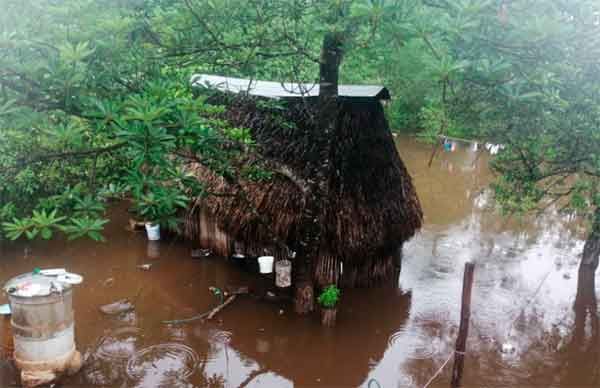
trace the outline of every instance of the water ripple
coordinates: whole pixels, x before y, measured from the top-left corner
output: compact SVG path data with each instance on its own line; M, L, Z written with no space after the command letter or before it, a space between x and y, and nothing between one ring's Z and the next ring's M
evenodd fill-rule
M415 385L414 379L409 375L403 374L402 374L397 378L396 385L397 388L403 388L414 387Z
M134 327L122 327L111 332L100 338L97 342L95 347L85 355L85 365L83 371L83 375L87 383L93 386L114 386L125 377L125 366L128 359L135 354L140 345L141 339L141 329Z
M435 338L432 338L427 335L415 331L409 332L401 330L390 336L388 340L388 348L398 346L404 348L407 359L420 360L429 359L440 352L440 348L444 345L440 341Z
M115 359L118 360L126 360L135 354L138 347L138 343L140 339L140 329L135 327L123 327L113 331L99 340L96 349L96 354L101 358L107 360Z
M211 342L215 343L226 344L230 343L232 337L232 333L228 331L217 331L212 335L211 340Z
M192 375L197 367L199 358L196 352L189 347L178 343L165 343L154 345L141 350L131 357L127 364L127 375L135 382L141 386L163 386L167 387L188 385L185 379Z

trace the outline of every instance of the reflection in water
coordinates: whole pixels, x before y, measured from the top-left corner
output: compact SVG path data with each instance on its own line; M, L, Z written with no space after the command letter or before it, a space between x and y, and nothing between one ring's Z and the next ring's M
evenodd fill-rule
M123 327L101 338L96 349L96 354L101 358L108 360L127 360L136 353L140 339L140 329L133 327Z
M438 153L431 168L427 167L432 148L401 137L397 146L413 177L425 212L425 228L406 245L399 289L393 288L343 290L337 328L321 328L318 316L297 317L288 304L267 304L250 297L240 298L213 322L195 322L179 326L161 325L162 320L186 317L208 310L215 303L208 286L247 285L252 289L265 288L258 276L218 258L190 259L190 247L180 242L148 243L142 234L123 233L128 218L124 207L114 209L106 245L81 240L69 244L59 241L0 247L0 282L36 268L64 267L85 277L84 283L76 288L74 298L78 347L86 352L86 366L81 374L65 380L63 387L103 386L108 387L217 387L368 386L369 381L377 381L381 387L422 387L453 351L457 333L464 262L477 262L472 304L472 315L463 382L467 387L600 386L600 342L595 293L583 292L594 288L595 277L582 279L577 293L579 255L583 245L583 229L576 219L553 211L537 218L506 219L495 213L491 193L485 189L493 178L486 168L489 156L486 147L454 142L447 151ZM97 307L125 298L135 300L135 310L115 317L103 316ZM14 369L0 358L0 387L16 383ZM432 386L449 387L450 368L446 368ZM505 354L500 351L504 343L515 344L515 351ZM140 271L138 264L153 263L150 271Z
M87 383L93 386L115 386L125 378L125 369L127 361L130 357L134 356L142 341L140 329L135 327L122 327L111 332L100 338L95 348L84 355L85 363L82 373Z
M148 241L147 244L147 257L150 259L156 259L160 258L160 242L158 241Z
M99 340L95 350L86 353L84 357L85 362L82 374L89 385L114 385L123 378L126 361L135 354L140 330L134 327L124 327L113 332L103 337Z
M505 219L494 212L491 193L486 188L493 178L486 168L489 154L468 144L457 143L455 151L439 154L430 169L427 164L431 149L403 137L399 142L400 152L414 178L426 216L425 226L419 235L405 246L405 259L400 284L403 289L412 291L413 297L408 323L395 334L383 358L364 381L365 387L370 378L375 378L384 386L403 386L401 375L410 376L415 386L422 386L452 353L458 324L463 266L467 260L477 263L473 295L471 327L463 383L467 386L543 386L544 382L566 386L583 382L595 384L594 380L566 375L562 378L552 378L565 360L557 345L573 332L573 314L582 316L580 308L572 309L575 295L577 267L582 246L583 229L574 218L554 211L537 218ZM422 345L421 336L426 337L428 348L434 352L426 359L415 358L411 354ZM436 381L437 386L449 386L451 368L447 368ZM585 358L585 362L572 367L580 372L586 367L598 369L592 358ZM501 348L503 343L513 343L516 347L515 353L503 354ZM587 312L588 317L597 315Z
M12 357L14 346L12 339L12 332L10 326L10 318L7 316L0 316L0 387L7 387L16 385L16 380L17 374L11 361L10 360Z
M164 344L154 345L138 351L127 363L127 375L133 381L135 386L145 387L150 386L172 387L188 385L187 379L194 373L198 362L198 356L194 350L184 345L177 343L162 343Z

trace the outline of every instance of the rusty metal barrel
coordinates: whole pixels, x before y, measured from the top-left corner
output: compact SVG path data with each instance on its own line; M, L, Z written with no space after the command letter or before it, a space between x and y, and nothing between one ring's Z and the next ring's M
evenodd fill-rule
M21 379L24 386L31 387L50 383L64 373L71 374L76 373L81 367L81 355L75 348L74 314L72 301L73 291L71 284L58 281L55 277L29 273L15 277L7 282L4 289L8 296L12 315L11 322L14 344L14 358L16 366L21 372Z

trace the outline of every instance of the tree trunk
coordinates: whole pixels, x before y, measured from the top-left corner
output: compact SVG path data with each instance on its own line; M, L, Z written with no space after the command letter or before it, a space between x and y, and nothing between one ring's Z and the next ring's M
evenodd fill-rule
M304 207L300 220L299 241L296 251L296 294L295 309L297 313L304 314L314 310L313 263L318 255L321 242L323 209L326 209L329 192L330 162L331 146L336 125L336 119L338 111L338 88L339 68L343 54L342 45L343 34L338 33L328 33L324 35L320 61L320 83L319 102L317 116L317 125L313 126L314 130L309 135L314 146L308 157L307 169L309 184Z
M585 243L578 273L577 292L574 307L575 316L572 336L565 356L569 361L565 365L571 364L576 365L590 361L597 357L599 325L597 302L595 287L595 272L599 264L600 244L600 210L596 209L590 232ZM580 379L581 371L578 367L568 368L562 367L559 373L564 374L564 378L568 379L574 376Z
M571 342L572 346L581 350L586 347L586 325L589 320L590 323L589 327L592 329L592 337L596 338L598 333L597 299L595 293L595 273L591 271L585 270L579 272L577 294L574 306L575 313L574 328Z
M594 215L591 230L585 243L578 273L578 286L576 300L576 305L589 305L590 300L595 302L595 272L599 264L600 250L600 208L596 208Z

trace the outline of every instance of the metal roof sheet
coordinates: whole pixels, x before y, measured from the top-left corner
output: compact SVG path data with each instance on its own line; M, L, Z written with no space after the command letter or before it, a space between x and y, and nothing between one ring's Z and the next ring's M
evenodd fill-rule
M319 95L319 85L317 84L263 81L204 74L196 74L191 77L191 85L197 87L204 87L218 90L223 92L240 93L247 93L251 95L273 98L283 98L316 97ZM382 100L389 100L390 96L389 91L385 87L378 85L338 85L338 95L342 97L353 98L374 98Z

